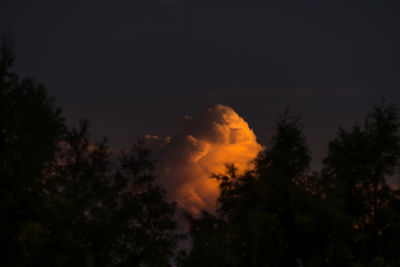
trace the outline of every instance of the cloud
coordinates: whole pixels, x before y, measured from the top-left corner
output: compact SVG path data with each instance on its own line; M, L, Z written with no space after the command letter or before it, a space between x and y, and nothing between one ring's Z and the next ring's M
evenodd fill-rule
M250 163L263 148L256 140L256 136L246 121L242 118L231 108L227 106L217 104L204 109L198 117L185 117L180 126L180 130L177 135L165 138L149 135L145 137L158 162L158 173L160 184L166 188L170 200L176 201L179 206L196 215L201 209L214 213L219 192L218 184L215 180L210 178L211 174L225 172L225 163L233 163L241 172L251 167Z

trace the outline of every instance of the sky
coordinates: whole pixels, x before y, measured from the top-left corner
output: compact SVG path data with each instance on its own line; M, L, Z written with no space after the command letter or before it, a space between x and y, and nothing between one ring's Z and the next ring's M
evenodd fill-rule
M32 77L46 85L49 93L62 108L69 124L75 124L81 117L90 120L92 135L96 138L109 136L111 148L126 148L138 138L146 135L169 136L176 134L179 122L186 116L195 116L207 107L217 103L229 106L246 121L257 137L259 143L267 146L272 130L272 121L287 108L302 115L306 135L314 158L313 167L317 169L327 150L328 141L334 137L339 126L347 128L363 120L372 107L383 99L396 104L400 103L400 10L396 2L382 1L347 1L345 6L336 1L281 1L277 2L201 0L159 1L155 0L119 1L90 0L82 1L39 1L1 0L0 5L0 32L12 32L17 45L17 60L13 70L26 77Z

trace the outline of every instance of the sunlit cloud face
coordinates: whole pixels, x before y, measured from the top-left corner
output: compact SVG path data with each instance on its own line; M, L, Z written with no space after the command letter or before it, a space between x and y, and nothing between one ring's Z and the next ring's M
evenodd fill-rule
M209 177L214 173L224 173L226 163L234 163L240 172L251 167L250 163L262 149L261 145L257 143L255 134L250 128L247 122L242 118L230 107L217 104L203 110L198 117L184 117L179 134L172 137L163 138L147 135L146 140L153 150L158 161L158 169L159 181L168 191L170 200L176 201L178 205L194 214L198 214L200 210L206 210L214 213L219 192L218 183Z

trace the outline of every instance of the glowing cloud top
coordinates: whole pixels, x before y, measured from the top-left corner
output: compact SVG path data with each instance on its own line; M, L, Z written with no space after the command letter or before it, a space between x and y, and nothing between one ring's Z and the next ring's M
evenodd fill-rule
M250 163L263 148L256 140L256 136L246 121L242 118L231 108L227 106L216 104L206 109L197 117L185 117L180 132L175 136L162 139L156 136L147 135L146 139L153 149L158 160L158 173L161 183L168 191L170 200L176 201L179 206L196 215L201 210L215 212L216 200L219 194L218 182L210 178L211 174L225 172L225 163L234 163L240 172L250 168Z

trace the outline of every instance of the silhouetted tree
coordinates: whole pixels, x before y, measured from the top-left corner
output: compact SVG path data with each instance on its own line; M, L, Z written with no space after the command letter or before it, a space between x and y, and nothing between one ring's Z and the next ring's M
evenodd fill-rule
M164 191L154 183L155 177L153 173L154 166L148 151L144 149L139 145L135 145L127 152L122 154L119 168L112 167L117 163L111 161L105 140L95 143L90 141L87 130L88 123L83 121L78 129L73 128L67 134L57 158L59 163L54 167L53 172L49 179L49 202L54 220L49 226L50 230L50 249L55 257L52 264L59 266L127 266L168 266L176 244L175 224L173 220L174 212L174 206L166 202Z
M175 205L166 201L166 192L155 183L154 164L149 152L138 141L126 152L111 152L105 139L95 142L89 137L88 122L82 121L78 128L66 128L60 109L56 108L43 86L29 79L22 79L10 70L15 58L12 39L6 36L0 49L0 215L0 266L170 266L179 240L174 219ZM254 160L254 169L239 174L234 165L227 165L226 173L212 176L221 184L216 214L203 213L198 216L186 215L193 249L178 256L177 264L183 266L400 266L400 189L389 186L388 180L393 179L400 167L400 125L399 114L396 106L384 104L374 108L362 125L357 125L348 131L340 129L337 137L329 143L329 150L321 173L310 173L309 167L311 159L300 120L286 112L276 123L270 146Z
M48 97L45 88L29 79L23 79L9 70L15 58L11 39L6 39L0 51L0 211L2 219L0 223L0 266L170 266L177 240L174 218L175 206L165 201L165 191L155 184L154 163L149 154L138 142L129 151L110 155L106 140L94 142L90 139L88 132L88 123L83 121L78 128L67 129L59 109L54 106L52 98Z
M41 228L39 224L44 196L42 178L54 158L56 150L56 145L64 130L63 120L59 109L54 106L52 98L48 97L44 86L29 79L22 79L10 70L15 58L12 40L9 36L3 36L0 52L0 213L2 218L0 222L0 247L0 266L15 266L15 262L30 252L24 250L25 245L30 242L39 243Z
M392 105L384 104L373 109L362 126L356 125L349 131L340 128L338 135L329 145L329 152L324 162L324 175L325 189L328 195L351 219L347 227L351 229L350 235L346 238L351 242L353 261L359 264L400 264L400 253L394 252L393 247L400 247L399 232L398 192L389 187L387 180L394 175L400 161L400 135L399 130L400 124L397 108Z
M255 169L239 175L233 165L227 165L227 174L214 176L220 183L221 193L219 199L218 219L204 213L200 219L191 219L191 235L193 239L193 250L188 254L186 264L194 261L193 259L210 259L206 262L212 262L211 258L216 259L220 266L296 266L302 263L311 266L318 266L327 262L330 239L326 230L330 223L329 208L322 198L322 194L318 189L317 179L308 173L310 160L309 151L306 145L299 119L286 112L276 123L275 134L272 139L271 147L260 154L255 161ZM220 244L225 244L226 248L222 249Z
M187 213L187 221L189 222L190 226L189 234L191 238L192 248L189 253L185 252L181 256L178 261L178 266L211 266L232 266L237 260L236 256L231 249L229 245L228 225L226 221L206 212L202 212L199 218Z

